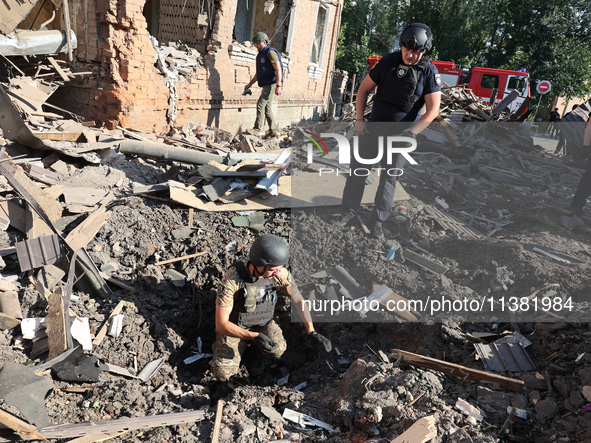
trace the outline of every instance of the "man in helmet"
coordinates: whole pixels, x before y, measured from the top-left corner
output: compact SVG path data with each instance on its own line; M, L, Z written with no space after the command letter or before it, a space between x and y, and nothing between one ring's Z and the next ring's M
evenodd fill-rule
M371 115L370 122L404 122L406 126L402 135L414 138L438 116L441 99L441 82L437 69L428 57L423 56L432 46L433 36L429 27L421 23L412 23L405 28L400 37L400 50L384 56L367 75L360 86L356 102L356 130L362 136L359 142L359 154L364 159L379 158L378 137L398 135L392 132L393 125L365 124L364 114L369 94L377 88ZM351 225L355 220L362 200L365 184L366 175L353 173L357 169L368 168L351 155L350 173L347 179L343 194L341 218L333 223L341 227ZM381 172L379 186L376 193L374 209L370 220L371 232L374 237L380 239L384 238L382 225L388 217L392 208L397 176ZM380 167L387 171L394 167L401 171L406 161L402 154L394 154L391 158L385 154L381 156ZM424 104L427 110L418 118L419 112Z
M265 32L258 32L252 40L258 51L256 59L256 72L250 81L245 86L244 91L248 91L254 83L258 81L258 86L262 88L261 94L257 103L257 114L255 124L253 128L246 131L250 134L260 136L266 119L269 127L269 131L265 137L274 137L278 135L277 124L272 109L273 95L279 96L282 92L282 62L281 57L276 49L269 46L269 38Z
M312 344L318 349L327 353L333 349L330 341L315 331L310 315L304 303L304 299L292 279L290 272L284 267L289 257L289 250L285 241L274 235L267 234L257 238L250 248L248 260L244 262L239 261L226 273L217 291L215 322L216 326L216 340L213 346L214 355L210 364L214 375L219 381L225 381L238 372L242 355L250 341L254 343L265 358L278 359L286 351L287 345L280 328L273 319L276 303L280 295L289 297L305 327Z

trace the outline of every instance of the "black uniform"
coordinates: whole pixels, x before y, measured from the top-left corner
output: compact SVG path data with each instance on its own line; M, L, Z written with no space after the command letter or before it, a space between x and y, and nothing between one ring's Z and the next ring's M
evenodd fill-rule
M417 65L408 66L403 63L402 54L398 51L383 57L369 73L370 78L378 85L371 116L371 122L408 122L407 127L418 118L418 114L424 103L424 95L441 91L441 82L437 69L428 57L423 57ZM392 208L397 177L387 174L386 170L395 168L402 169L406 162L402 155L396 154L389 165L387 157L383 154L380 164L380 182L375 199L375 208L369 225L380 226L388 217ZM361 165L352 154L349 175L343 192L342 213L346 215L357 213L361 203L365 185L365 174L354 174L355 170L364 170L368 165ZM360 137L359 144L361 157L365 159L376 158L378 153L378 136L397 135L392 132L393 125L372 124L368 127L370 134ZM402 132L402 124L397 132Z

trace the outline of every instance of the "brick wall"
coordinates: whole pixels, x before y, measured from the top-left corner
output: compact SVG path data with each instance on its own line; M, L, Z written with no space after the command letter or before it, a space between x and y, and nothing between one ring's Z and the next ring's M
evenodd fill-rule
M144 0L99 0L93 1L76 0L73 4L73 25L80 42L76 54L81 67L91 69L96 73L92 77L70 84L67 91L61 94L61 102L70 110L112 128L117 125L141 131L163 133L171 127L167 119L171 90L167 85L167 79L155 66L156 54L148 36L146 21L142 13ZM255 72L254 61L232 61L229 54L235 17L235 0L222 0L216 13L210 42L205 57L205 67L194 74L174 82L176 113L173 126L181 126L190 121L202 123L235 132L253 126L256 114L256 102L260 90L255 85L252 96L241 96L244 86ZM341 7L336 0L331 6L324 55L320 69L324 71L318 79L310 77L308 67L319 2L310 0L300 0L295 11L296 27L290 54L289 73L285 81L281 97L275 100L276 114L282 128L303 120L317 119L326 110L332 77Z

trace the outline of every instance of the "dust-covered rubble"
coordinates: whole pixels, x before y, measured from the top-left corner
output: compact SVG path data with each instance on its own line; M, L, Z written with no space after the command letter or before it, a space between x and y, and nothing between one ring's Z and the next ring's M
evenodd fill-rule
M118 306L123 317L121 332L96 341L86 355L127 370L128 376L101 369L97 382L60 381L50 370L42 374L54 387L42 401L52 425L77 424L202 411L204 419L168 426L161 424L113 437L112 441L204 441L216 432L220 441L395 441L426 417L437 435L432 441L463 442L519 441L523 442L584 441L591 439L588 405L591 401L591 348L588 315L589 217L576 217L564 210L581 173L526 133L449 122L460 146L455 146L445 129L433 124L419 139L418 165L407 168L400 182L410 197L398 203L385 226L386 242L364 236L358 226L342 230L330 224L339 209L332 207L266 210L259 214L197 209L170 199L169 179L196 189L212 182L211 168L177 161L120 153L103 157L103 165L67 153L84 150L84 142L56 142L57 151L34 151L10 141L4 142L5 161L42 165L49 156L56 164L56 184L36 184L64 210L54 224L60 235L84 237L87 256L96 268L77 273L74 289L68 289L69 259L50 268L21 272L15 244L35 237L42 223L27 206L36 203L6 183L2 193L8 227L0 232L3 277L15 283L23 319L48 318L51 302L46 298L56 290L71 291L70 318L87 319L90 337L96 338ZM248 247L260 232L274 233L291 242L290 267L305 296L326 297L320 287L328 284L312 275L338 265L358 284L359 298L367 297L383 286L406 301L446 300L484 303L477 313L443 311L438 319L423 310L413 323L392 312L380 312L377 321L357 313L315 317L316 328L330 338L340 353L322 357L307 345L301 324L290 322L290 302L280 304L279 319L290 347L281 362L262 362L248 349L240 373L225 385L212 379L208 357L186 360L193 355L210 353L215 336L214 320L216 289L226 269L247 254ZM518 333L532 343L522 347L537 369L494 374L524 385L519 393L476 377L485 366L474 344L490 344ZM167 142L227 158L247 144L219 130L198 125L167 135ZM20 326L0 330L0 365L19 364L36 367L47 361L47 352L33 356L33 349L43 349L43 338L22 339ZM476 373L471 379L399 360L398 349ZM102 190L111 200L85 206L64 201L64 189ZM258 142L263 146L297 151L303 134L296 130L282 139ZM337 120L320 124L312 131L349 133L351 124ZM88 275L107 279L109 291L100 291L87 281ZM146 381L135 378L146 366L163 360ZM291 409L310 418L299 424L281 416ZM101 211L108 215L84 231L75 230ZM439 274L417 264L416 255L438 265ZM26 420L21 411L6 402L1 408ZM112 131L117 143L130 135ZM365 206L359 214L363 220L370 214ZM138 192L138 186L150 187L150 192ZM402 253L388 257L393 248ZM290 165L296 173L301 164Z

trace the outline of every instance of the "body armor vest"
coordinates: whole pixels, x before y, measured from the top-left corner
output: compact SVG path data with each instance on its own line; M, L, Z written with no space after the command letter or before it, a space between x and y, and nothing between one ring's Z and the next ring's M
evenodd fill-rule
M423 57L416 65L412 66L404 65L401 52L395 52L392 61L392 67L386 74L382 76L378 86L377 95L379 99L387 103L395 105L399 107L408 113L412 110L418 112L424 103L424 98L416 94L416 89L426 66L430 63L431 59L427 57Z
M272 64L269 59L269 52L273 51L277 52L279 60L281 70L283 73L283 68L281 55L279 53L276 49L269 46L265 46L257 55L256 60L256 68L258 85L262 87L263 86L275 83L277 79L277 75L275 70Z
M235 266L242 282L240 290L236 291L234 298L234 303L232 311L230 315L230 321L244 328L267 325L273 318L279 290L276 283L273 279L253 278L248 272L243 262L236 262Z

